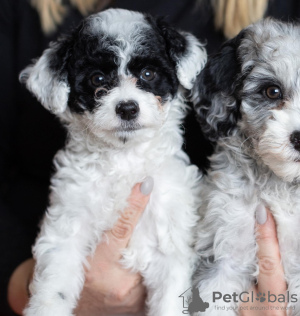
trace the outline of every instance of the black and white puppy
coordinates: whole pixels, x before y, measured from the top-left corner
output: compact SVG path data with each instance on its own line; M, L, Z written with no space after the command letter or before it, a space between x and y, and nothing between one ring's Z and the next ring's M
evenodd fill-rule
M203 315L235 315L234 309L224 311L215 309L212 300L213 292L220 292L224 295L248 291L258 275L259 268L256 256L257 246L255 239L255 211L261 204L269 206L276 221L282 261L290 295L299 295L300 281L300 232L299 228L300 222L300 86L300 25L287 24L270 19L266 19L248 27L235 38L225 43L217 54L211 57L200 76L200 98L196 108L203 130L210 139L216 143L215 152L210 159L211 165L208 175L203 178L200 213L202 217L197 230L197 250L200 257L198 270L195 279L202 299L212 304ZM290 300L288 308L294 309L292 315L300 315L300 305ZM236 307L237 303L232 298L231 302L215 301L215 304ZM278 299L288 301L288 297L283 292ZM267 300L270 293L261 293ZM269 264L266 258L265 266Z
M151 175L155 183L149 204L134 232L128 247L124 252L122 263L128 268L141 273L148 291L148 315L182 315L182 303L178 296L189 287L194 262L192 229L197 219L198 172L196 166L188 166L189 160L181 148L183 142L180 127L186 108L184 92L191 89L196 78L206 61L206 53L201 44L190 34L176 31L161 20L140 13L117 9L111 9L89 17L70 35L51 45L36 62L21 73L20 78L46 108L57 115L67 128L69 136L65 148L58 152L54 161L56 172L52 179L50 204L41 227L41 231L33 249L36 265L32 287L32 296L24 314L28 316L71 316L83 286L85 257L92 254L106 230L110 230L126 205L126 201L134 184Z

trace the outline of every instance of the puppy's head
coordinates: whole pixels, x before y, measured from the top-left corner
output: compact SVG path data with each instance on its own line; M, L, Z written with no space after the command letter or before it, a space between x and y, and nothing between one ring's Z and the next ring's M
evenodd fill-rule
M219 53L210 59L200 76L200 92L199 103L195 106L199 119L207 136L213 141L229 136L239 130L248 139L249 149L265 163L273 172L286 181L300 180L300 32L300 27L291 23L287 24L270 19L266 19L248 27L235 38L224 44Z
M45 107L62 118L70 126L77 124L84 130L111 143L123 143L132 139L143 138L138 136L152 135L148 131L158 129L166 120L173 99L177 97L180 85L186 89L191 89L195 78L204 65L206 57L205 51L197 40L190 34L178 32L163 21L140 13L118 9L111 9L106 11L90 16L70 35L61 39L50 46L37 61L34 65L28 67L20 75L21 79Z

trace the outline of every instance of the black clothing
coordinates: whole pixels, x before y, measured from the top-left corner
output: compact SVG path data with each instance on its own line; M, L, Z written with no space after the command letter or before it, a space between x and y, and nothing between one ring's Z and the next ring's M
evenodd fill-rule
M27 0L0 0L1 7L0 14L0 67L1 71L0 82L1 91L0 108L0 251L0 316L6 316L15 315L9 310L6 300L6 292L8 279L17 265L31 256L31 248L37 232L37 226L46 208L50 175L53 171L52 166L52 159L57 150L63 146L66 134L57 119L40 105L36 100L18 81L18 74L29 64L33 58L39 57L50 41L55 40L59 33L65 33L72 27L76 26L82 18L77 10L71 9L56 33L50 36L46 36L42 33L37 12L32 8ZM125 0L117 0L112 3L112 7L117 7L145 12L155 15L166 16L166 20L180 29L192 32L203 42L207 42L207 49L210 54L217 49L224 39L222 34L215 31L213 25L212 10L208 1L202 1L201 5L196 5L197 0L157 0L147 1ZM192 162L202 168L205 164L207 154L211 152L211 147L203 138L192 113L186 118L185 131L186 142L184 146L191 158ZM270 2L269 12L276 17L283 17L287 19L290 11L296 17L300 11L300 3L296 1L275 0Z

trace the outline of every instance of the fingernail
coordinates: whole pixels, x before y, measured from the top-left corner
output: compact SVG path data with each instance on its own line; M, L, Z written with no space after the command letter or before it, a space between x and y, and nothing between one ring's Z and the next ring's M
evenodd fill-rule
M140 187L140 190L143 195L147 195L151 193L153 188L154 182L154 181L152 177L147 177L143 182Z
M260 225L264 225L267 220L267 212L265 206L263 204L259 204L256 209L256 222Z

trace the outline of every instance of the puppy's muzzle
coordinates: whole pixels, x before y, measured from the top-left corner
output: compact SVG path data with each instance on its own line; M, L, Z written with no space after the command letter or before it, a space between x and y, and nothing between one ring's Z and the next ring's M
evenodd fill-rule
M295 131L291 134L290 139L290 141L295 149L295 150L300 151L300 131Z
M116 114L123 120L129 121L134 119L137 118L137 117L139 113L139 106L136 101L130 100L128 101L122 101L117 104L116 109Z

